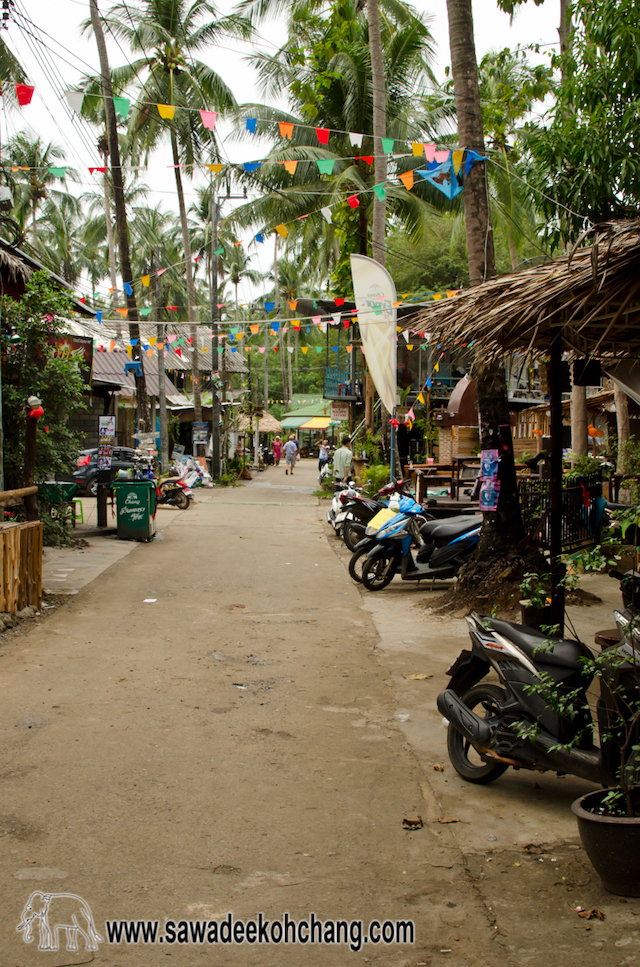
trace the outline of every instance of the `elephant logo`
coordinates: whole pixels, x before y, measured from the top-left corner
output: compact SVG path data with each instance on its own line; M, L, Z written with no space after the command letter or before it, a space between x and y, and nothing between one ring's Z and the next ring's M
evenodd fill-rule
M33 927L36 920L39 932L38 951L59 951L60 937L62 930L66 933L66 951L78 951L78 937L82 936L86 951L95 951L104 940L96 930L91 909L84 899L76 895L65 893L54 894L36 891L31 894L24 908L21 921L16 928L18 932L24 931L23 937L24 943L31 943L33 939Z

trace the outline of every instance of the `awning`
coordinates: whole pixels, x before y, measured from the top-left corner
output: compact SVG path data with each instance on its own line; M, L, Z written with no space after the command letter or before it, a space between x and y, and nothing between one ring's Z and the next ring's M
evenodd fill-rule
M302 425L308 421L308 417L304 416L300 417L290 416L292 417L285 417L280 421L282 429L299 429Z
M297 427L302 430L321 429L325 429L329 427L332 421L330 417L314 417Z

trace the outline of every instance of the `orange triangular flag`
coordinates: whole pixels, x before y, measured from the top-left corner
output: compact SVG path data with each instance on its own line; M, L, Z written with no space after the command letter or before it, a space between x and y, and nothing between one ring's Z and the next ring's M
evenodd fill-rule
M110 343L109 350L107 351L112 352L113 352L116 344L114 340L111 340Z
M161 118L166 119L173 119L175 112L175 108L173 105L157 104L157 109Z
M259 324L251 324L249 328L250 328L250 330L254 335L258 334L259 330L260 329Z
M127 318L128 313L128 309L115 308L117 309L115 311L119 313L123 318Z
M298 163L297 159L292 161L286 161L282 162L282 163L289 174L294 175L296 171Z
M297 306L297 300L291 300L293 301L288 301L289 308L294 312Z
M414 185L414 174L413 169L409 171L404 173L398 176L404 185L407 190L411 190Z
M294 124L289 122L279 122L279 128L281 136L284 138L292 139Z

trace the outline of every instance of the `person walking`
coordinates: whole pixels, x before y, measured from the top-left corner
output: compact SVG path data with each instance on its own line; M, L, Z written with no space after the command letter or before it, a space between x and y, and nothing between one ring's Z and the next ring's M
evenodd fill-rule
M294 435L292 434L284 445L285 467L285 474L293 474L297 459L298 447Z
M273 449L274 463L277 467L282 457L283 448L282 441L278 434L273 441Z
M318 455L319 459L318 468L320 473L322 472L323 468L329 462L329 440L323 439L318 443L319 451Z
M353 456L350 446L350 437L345 434L342 438L342 446L336 450L333 457L333 462L334 476L336 480L346 482L349 477Z

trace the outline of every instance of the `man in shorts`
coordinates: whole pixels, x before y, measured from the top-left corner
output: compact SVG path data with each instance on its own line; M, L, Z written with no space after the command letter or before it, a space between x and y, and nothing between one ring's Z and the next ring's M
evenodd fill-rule
M295 440L295 436L291 435L284 446L285 464L285 475L289 474L289 471L293 476L294 468L296 464L298 448Z
M350 438L347 434L342 437L342 446L334 452L333 461L334 476L336 480L346 482L349 477L353 456L352 452L349 446L350 442Z

